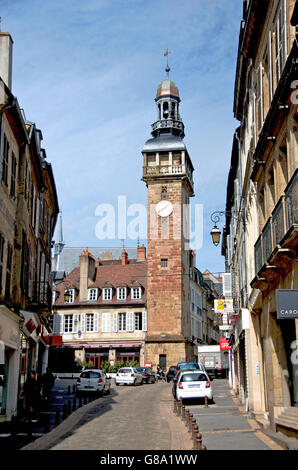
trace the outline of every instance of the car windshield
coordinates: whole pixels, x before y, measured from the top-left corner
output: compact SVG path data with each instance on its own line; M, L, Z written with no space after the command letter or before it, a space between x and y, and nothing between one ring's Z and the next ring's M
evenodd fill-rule
M127 368L123 368L119 370L119 373L130 373L133 371L131 369Z
M199 365L197 364L182 364L179 366L179 370L184 369L193 370L197 370L199 369Z
M151 373L151 369L147 368L145 368L144 367L143 372L150 373Z
M136 370L139 372L143 372L145 369L141 367L137 367Z
M192 373L190 374L183 374L181 377L181 382L191 382L206 381L208 380L206 375L201 373Z
M101 376L100 372L94 371L86 371L81 373L81 378L100 378Z

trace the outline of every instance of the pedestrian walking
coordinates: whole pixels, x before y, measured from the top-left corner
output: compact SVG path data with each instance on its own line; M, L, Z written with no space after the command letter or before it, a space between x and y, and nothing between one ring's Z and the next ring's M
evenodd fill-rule
M55 381L55 377L50 370L49 366L48 368L47 366L46 373L43 374L41 379L42 389L42 393L43 397L47 402L48 403L50 399L51 393L51 391L54 385Z
M42 397L39 385L36 379L36 372L33 370L31 370L28 378L24 385L24 387L21 391L19 397L20 399L24 394L25 404L25 409L26 417L31 421L35 418L40 406L41 401Z

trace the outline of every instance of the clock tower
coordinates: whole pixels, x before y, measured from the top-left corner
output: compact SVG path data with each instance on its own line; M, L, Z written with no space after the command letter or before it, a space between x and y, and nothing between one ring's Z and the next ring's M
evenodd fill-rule
M163 369L179 362L194 360L194 348L191 340L190 309L190 289L189 282L190 262L189 239L189 198L194 196L193 183L193 166L184 143L184 126L179 111L180 98L177 86L169 77L170 68L166 66L167 77L158 86L155 100L157 107L157 121L152 124L152 137L146 142L142 151L144 161L143 166L143 179L148 189L148 257L147 302L148 328L145 343L145 360L155 366L159 363Z

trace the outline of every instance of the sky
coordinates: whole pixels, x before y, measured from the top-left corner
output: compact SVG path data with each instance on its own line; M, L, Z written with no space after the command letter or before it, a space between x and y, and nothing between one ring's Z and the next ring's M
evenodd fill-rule
M185 127L185 143L194 166L195 197L191 199L192 215L199 204L203 209L203 219L198 231L203 233L203 238L196 248L197 266L201 271L224 272L224 262L220 247L212 244L210 232L213 226L210 217L212 212L225 209L227 180L230 163L233 135L238 124L233 115L233 97L239 32L242 15L242 0L236 0L53 0L0 0L1 30L9 32L14 40L12 90L29 121L33 121L43 134L42 145L53 168L60 208L62 212L64 240L67 246L122 246L116 224L115 238L100 240L97 231L102 204L112 205L118 218L118 196L126 197L126 205L147 204L147 191L145 183L141 181L143 161L141 152L145 142L151 137L151 125L157 118L155 99L157 86L166 76L164 51L169 50L170 77L178 87L181 100L180 111ZM128 247L136 246L137 239L127 238L124 243ZM218 227L225 225L223 217ZM128 224L134 218L127 216ZM146 238L139 241L146 244Z

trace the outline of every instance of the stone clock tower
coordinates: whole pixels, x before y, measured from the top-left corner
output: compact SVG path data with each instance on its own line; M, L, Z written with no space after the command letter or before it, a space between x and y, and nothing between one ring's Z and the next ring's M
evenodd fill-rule
M167 78L158 85L155 101L157 105L157 120L152 126L152 138L146 142L142 151L144 161L143 168L143 179L148 189L148 258L147 301L148 329L145 347L145 360L155 366L159 364L164 368L174 365L178 362L193 360L193 346L190 336L191 327L190 322L190 311L189 262L190 256L188 244L189 238L189 226L188 222L189 198L194 196L193 187L193 166L185 145L183 141L184 133L184 126L179 113L180 98L177 86L169 77L170 67L166 67Z

